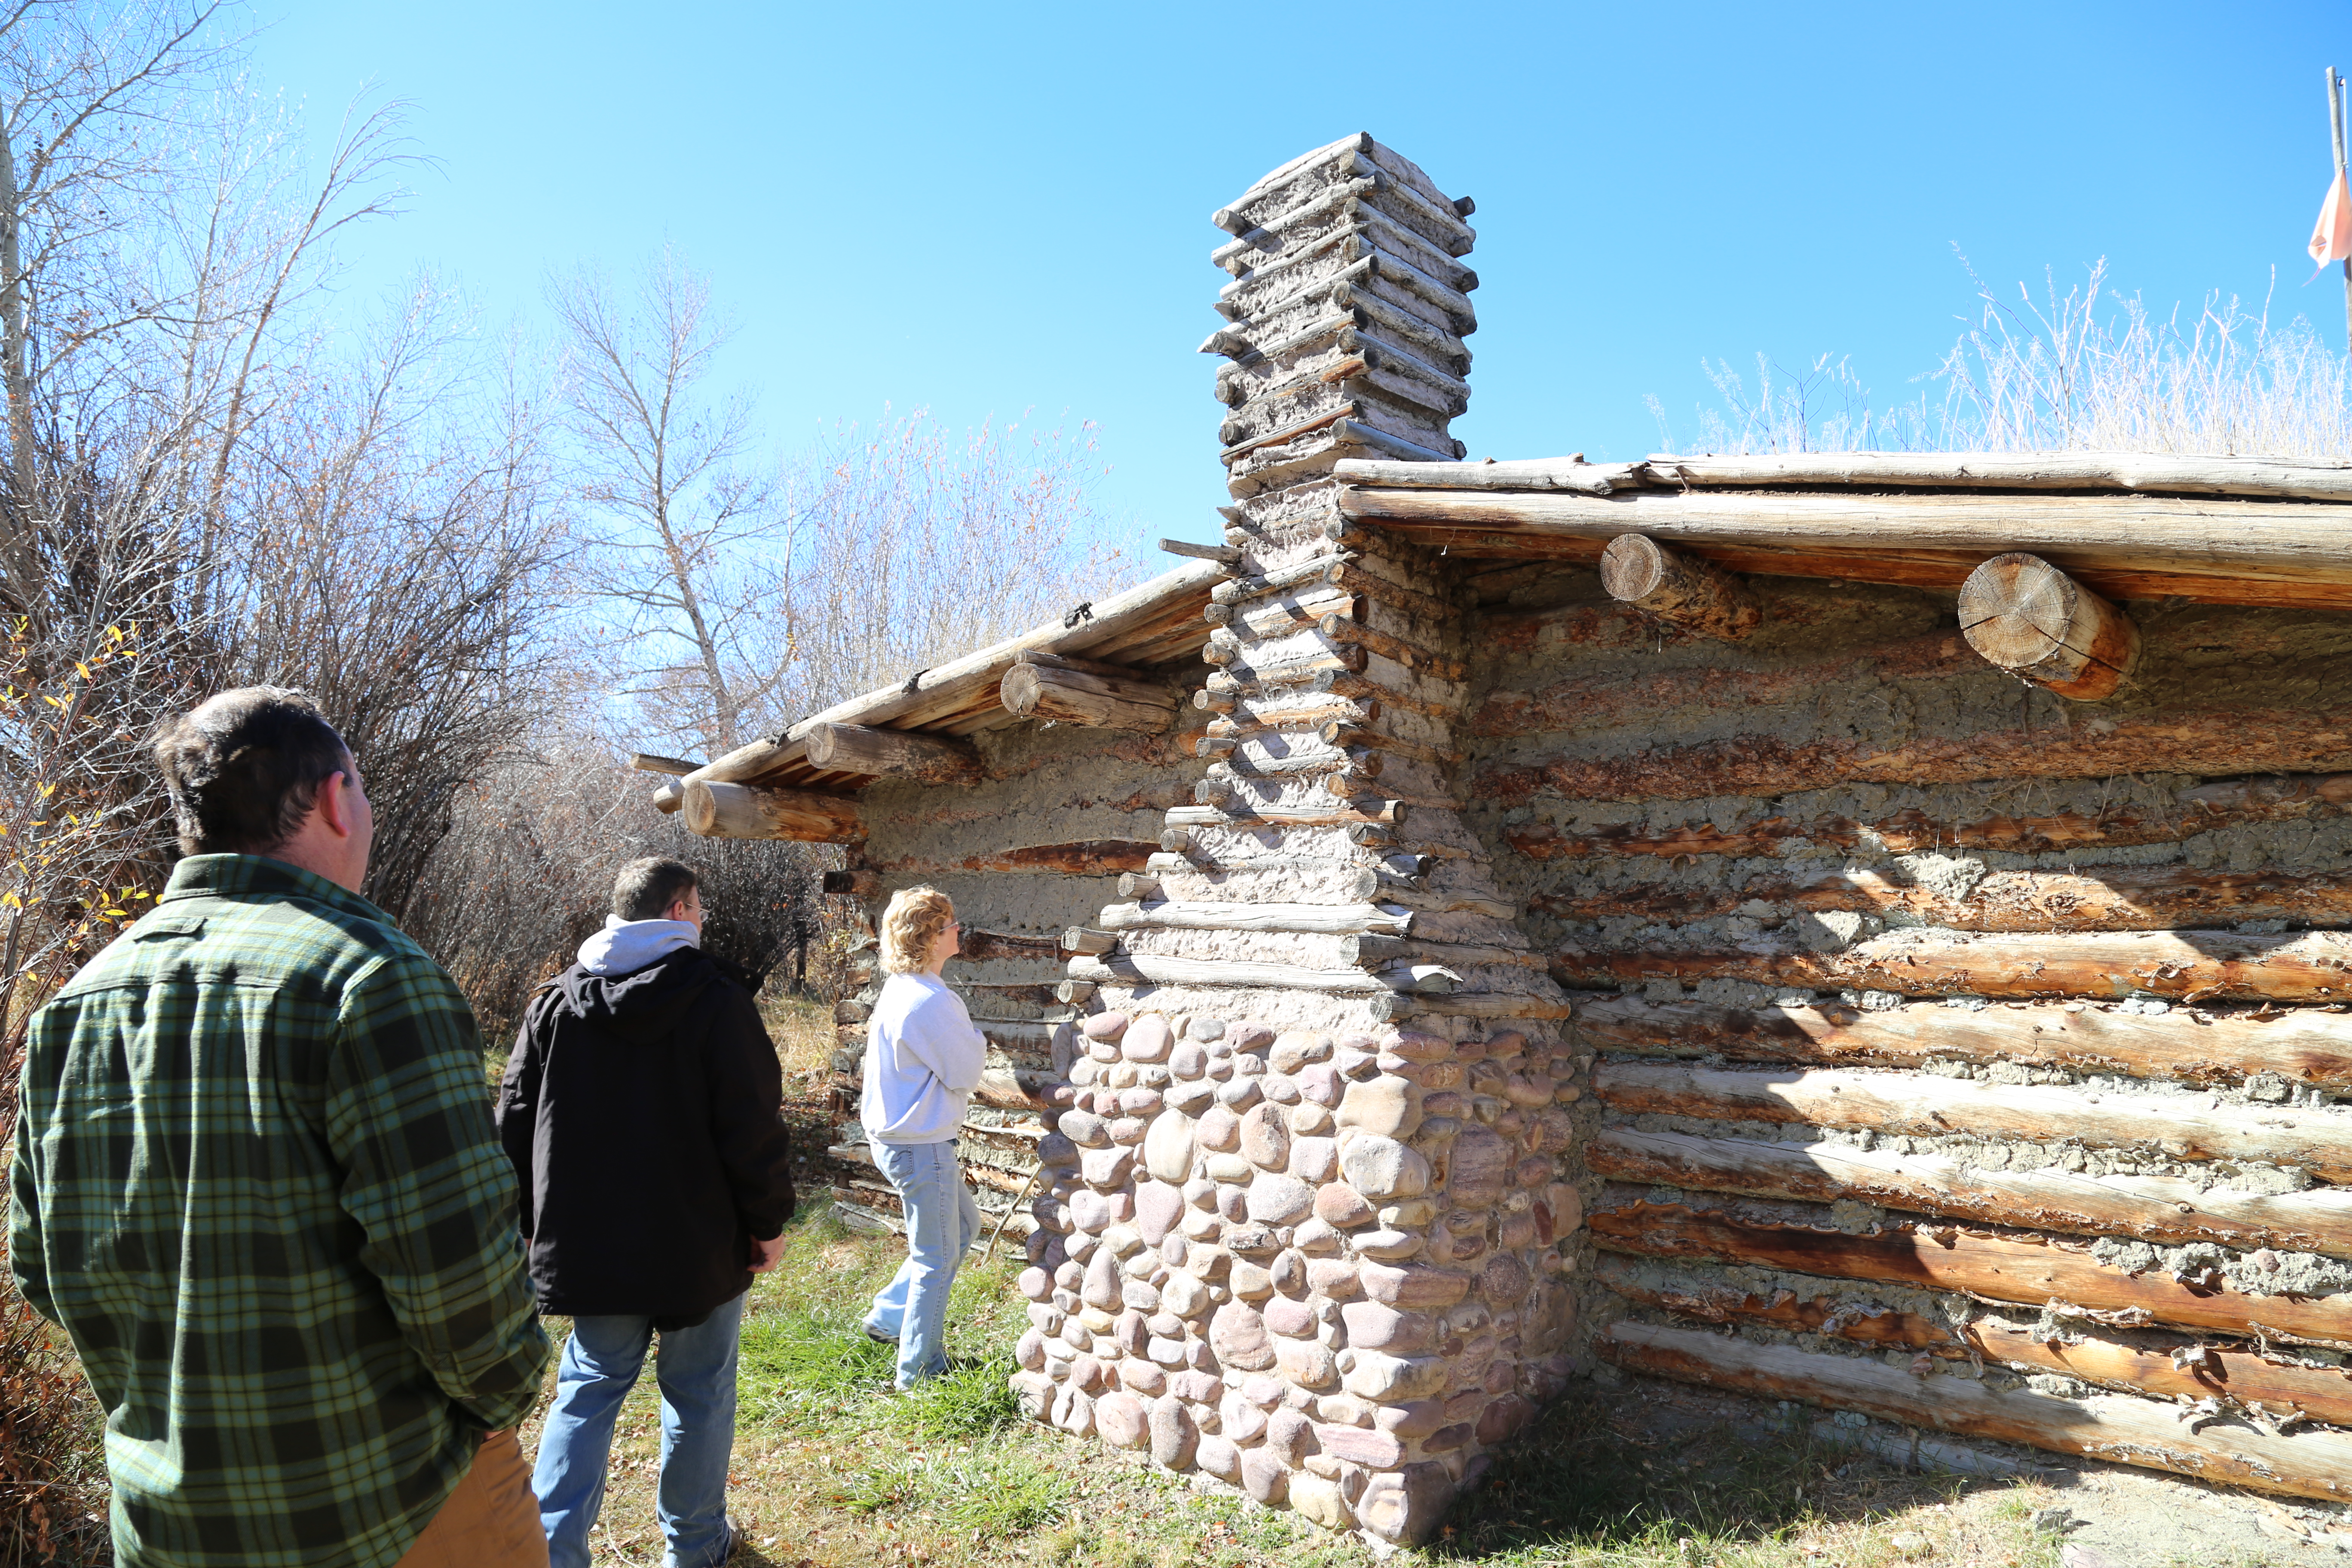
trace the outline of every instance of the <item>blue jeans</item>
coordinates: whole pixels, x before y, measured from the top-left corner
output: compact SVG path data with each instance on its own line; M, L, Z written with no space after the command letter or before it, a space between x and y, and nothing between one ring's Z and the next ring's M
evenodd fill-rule
M900 1343L895 1380L900 1389L948 1370L943 1339L947 1303L957 1268L982 1230L982 1215L959 1169L955 1140L929 1144L894 1145L876 1141L870 1145L876 1161L904 1205L909 1256L889 1285L875 1297L865 1326Z
M738 1342L744 1299L740 1296L717 1309L698 1326L660 1333L655 1370L661 1398L663 1432L656 1510L668 1546L667 1562L678 1568L708 1568L721 1562L729 1542L725 1499L736 1412ZM589 1541L603 1503L612 1434L621 1405L635 1383L656 1332L648 1316L577 1316L559 1369L557 1395L543 1427L532 1482L553 1568L589 1568Z

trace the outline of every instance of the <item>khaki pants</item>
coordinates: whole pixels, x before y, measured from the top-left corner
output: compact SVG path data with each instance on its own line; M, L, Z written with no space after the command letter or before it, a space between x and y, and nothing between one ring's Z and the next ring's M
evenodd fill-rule
M550 1554L515 1430L488 1434L467 1474L394 1568L547 1568Z

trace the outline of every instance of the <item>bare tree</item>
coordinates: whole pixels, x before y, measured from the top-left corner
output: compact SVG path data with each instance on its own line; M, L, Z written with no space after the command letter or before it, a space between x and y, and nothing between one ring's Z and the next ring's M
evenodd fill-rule
M647 267L625 296L597 274L580 274L553 286L550 296L564 336L572 437L593 550L583 553L575 586L590 614L592 640L619 694L632 700L653 740L716 755L741 743L794 663L789 625L761 611L780 597L791 552L791 519L769 484L749 466L755 437L749 397L711 395L706 386L732 329L712 310L708 284L667 251Z

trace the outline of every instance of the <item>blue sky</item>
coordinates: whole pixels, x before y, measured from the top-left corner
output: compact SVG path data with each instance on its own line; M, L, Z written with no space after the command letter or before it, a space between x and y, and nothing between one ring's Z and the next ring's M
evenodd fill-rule
M277 14L262 0L256 76L299 101L321 137L363 82L412 102L411 132L439 166L416 177L409 213L357 237L346 288L367 299L423 266L446 274L491 321L535 319L549 268L633 266L667 241L707 274L742 327L727 374L759 390L764 424L787 448L837 421L927 406L946 421L1091 419L1110 472L1101 500L1129 540L1212 537L1222 490L1209 360L1193 349L1216 324L1210 213L1267 168L1344 133L1366 129L1479 205L1473 405L1454 427L1476 457L1637 456L1657 446L1653 394L1682 431L1711 393L1698 362L1846 355L1883 400L1933 366L1975 302L1955 244L1989 282L2074 279L2105 255L2116 285L2162 306L2216 289L2260 299L2277 274L2275 310L2339 330L2341 279L2311 284L2302 246L2330 176L2322 67L2352 68L2352 5L2309 3L1500 5L808 5L310 0Z

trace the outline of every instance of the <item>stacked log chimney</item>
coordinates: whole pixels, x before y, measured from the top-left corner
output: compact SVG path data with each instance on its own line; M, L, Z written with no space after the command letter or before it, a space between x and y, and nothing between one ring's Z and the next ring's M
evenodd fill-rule
M1466 405L1470 212L1391 150L1358 134L1285 165L1221 212L1223 327L1203 347L1219 354L1231 578L1213 591L1212 675L1193 700L1216 714L1200 748L1213 761L1192 805L1169 811L1162 851L1076 946L1067 990L1092 1011L1056 1043L1064 1071L1024 1289L1033 1302L1015 1382L1033 1415L1228 1482L1327 1524L1404 1542L1423 1539L1496 1445L1565 1384L1574 1310L1565 1283L1580 1223L1581 1068L1559 1032L1569 1008L1497 895L1479 845L1457 817L1452 728L1465 700L1462 600L1443 563L1419 548L1362 534L1339 516L1333 465L1347 456L1433 461L1461 455L1446 426Z

